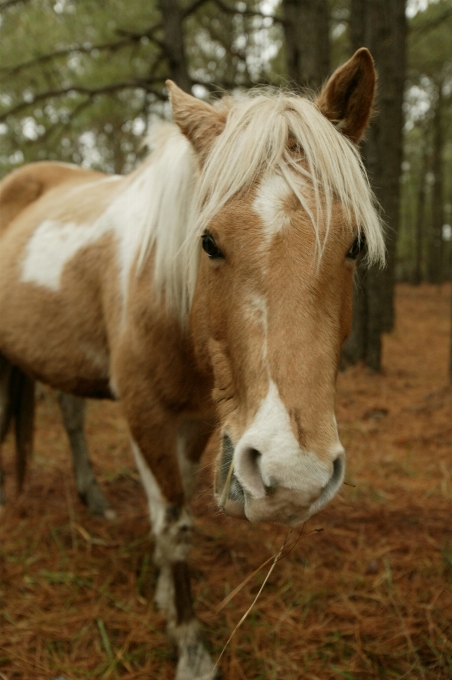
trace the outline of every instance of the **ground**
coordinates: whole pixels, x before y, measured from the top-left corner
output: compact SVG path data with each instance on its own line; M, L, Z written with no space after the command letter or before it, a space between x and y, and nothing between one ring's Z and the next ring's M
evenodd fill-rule
M230 643L221 661L224 680L318 680L392 678L443 680L452 677L452 393L447 380L450 325L450 288L402 286L397 289L397 328L384 342L384 373L376 376L357 366L339 375L337 414L342 441L348 453L347 483L329 507L289 536L285 557L277 563L257 603ZM103 487L119 517L111 522L90 517L76 497L67 446L53 393L45 392L38 409L35 453L24 492L19 498L14 492L12 447L9 439L4 452L9 502L0 519L0 679L106 678L171 680L174 675L174 655L164 636L164 621L152 605L156 573L152 565L146 503L129 448L126 427L117 405L97 402L90 405L88 432L93 461ZM285 528L254 526L218 515L213 503L208 452L193 505L198 524L192 562L197 612L203 620L214 656L218 656L237 623L252 602L267 573L269 564L249 579L237 595L217 613L221 600L281 547L288 534Z

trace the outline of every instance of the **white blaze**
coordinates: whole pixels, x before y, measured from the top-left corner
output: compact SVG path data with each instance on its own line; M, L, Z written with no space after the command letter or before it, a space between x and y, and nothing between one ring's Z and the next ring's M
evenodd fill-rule
M268 348L268 319L267 304L264 296L253 292L246 297L246 321L250 316L252 320L256 320L262 326L263 344L262 355L264 362L267 362ZM267 375L269 371L268 367L266 364Z
M259 480L250 473L249 450L256 450L260 455L256 461L263 484L270 488L276 485L295 490L300 493L300 503L304 496L308 499L327 485L332 473L331 466L313 453L302 449L293 432L289 415L280 397L276 384L270 379L269 391L259 408L253 421L237 443L234 456L235 464L235 473L241 485L253 498L263 498L266 492Z
M271 240L274 235L290 225L290 218L287 211L286 202L291 192L289 185L284 178L279 175L274 174L264 178L258 188L256 197L254 201L253 208L262 220L265 238L267 242Z

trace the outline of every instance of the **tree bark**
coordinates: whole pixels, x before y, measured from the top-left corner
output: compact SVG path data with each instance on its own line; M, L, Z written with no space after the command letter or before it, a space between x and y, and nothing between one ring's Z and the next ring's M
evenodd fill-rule
M425 212L426 190L426 176L428 171L429 157L428 144L424 141L424 146L422 163L418 190L417 199L416 224L415 235L415 264L413 274L413 284L418 285L423 281L423 239L425 228Z
M293 83L301 88L319 89L322 84L329 74L330 69L329 15L328 0L282 0L284 21L283 25L284 29L287 71Z
M191 79L189 75L186 58L182 19L177 0L159 0L159 8L161 12L164 34L163 42L166 55L168 61L171 79L182 89L191 94Z
M405 74L405 55L406 35L405 0L351 0L351 14L350 31L353 51L362 46L369 48L375 60L379 78L377 97L375 109L377 114L372 122L363 145L363 155L371 183L381 207L383 220L386 225L387 268L383 272L377 267L370 267L365 277L361 275L364 285L356 290L354 319L352 335L345 348L345 357L350 361L364 360L367 366L374 371L381 371L381 336L392 329L394 321L394 291L396 240L399 222L400 202L400 179L402 155L403 101ZM359 296L364 296L365 302L359 301Z
M428 274L430 283L441 284L443 280L443 248L442 229L444 222L443 177L443 166L442 159L443 145L442 122L442 83L439 84L437 98L433 120L433 141L432 168L433 180L431 196L432 200L432 228L429 252L429 261Z
M450 332L450 343L449 362L449 382L452 387L452 289L451 291L451 302L450 327L451 325Z

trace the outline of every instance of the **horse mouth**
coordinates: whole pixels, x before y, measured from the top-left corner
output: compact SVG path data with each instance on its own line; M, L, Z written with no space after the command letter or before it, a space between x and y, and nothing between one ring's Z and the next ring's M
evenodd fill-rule
M221 511L228 515L236 518L247 519L245 513L245 494L243 489L236 476L232 467L233 463L234 447L231 438L225 433L222 440L221 462L218 470L217 481L217 500Z
M293 526L297 526L308 518L307 508L300 508L293 498L289 504L286 499L282 499L282 504L275 499L272 489L268 489L268 493L261 499L253 499L246 493L236 475L233 467L234 445L228 434L223 435L220 462L217 475L216 496L220 510L228 516L253 522L263 522Z
M235 518L246 519L254 523L269 523L295 527L305 522L325 506L332 498L342 483L345 470L345 456L342 450L333 462L333 469L330 479L323 489L319 489L314 496L308 495L302 490L285 486L273 487L265 487L265 495L256 498L245 490L235 473L233 465L235 447L229 435L223 434L220 458L216 476L216 500L221 511L225 514Z

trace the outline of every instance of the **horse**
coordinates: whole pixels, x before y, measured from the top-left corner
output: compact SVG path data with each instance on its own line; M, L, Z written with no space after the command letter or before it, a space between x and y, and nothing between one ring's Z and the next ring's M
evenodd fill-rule
M345 480L345 453L339 439L335 413L335 385L341 347L350 330L354 268L361 251L369 263L385 261L384 233L357 146L369 121L375 89L375 71L371 54L363 47L334 73L315 99L277 90L260 89L227 97L212 105L180 90L173 82L167 81L174 123L161 123L153 135L153 151L134 172L122 178L55 162L35 162L13 172L0 184L0 351L4 360L29 376L73 396L119 399L130 430L132 451L146 492L159 574L154 598L167 617L167 631L178 650L176 680L206 680L216 673L192 606L188 561L194 524L189 505L200 457L214 431L219 443L213 474L214 495L221 512L253 522L299 526L330 502Z
M22 491L28 460L32 456L33 440L35 400L35 381L18 367L11 364L5 357L0 354L0 450L13 421L15 425L16 453L16 476L18 491ZM84 429L86 413L86 399L73 395L59 392L57 398L71 451L77 491L80 499L87 507L91 514L102 516L107 519L114 519L117 515L100 488L95 476L90 459ZM6 502L4 487L4 473L0 454L0 513Z

